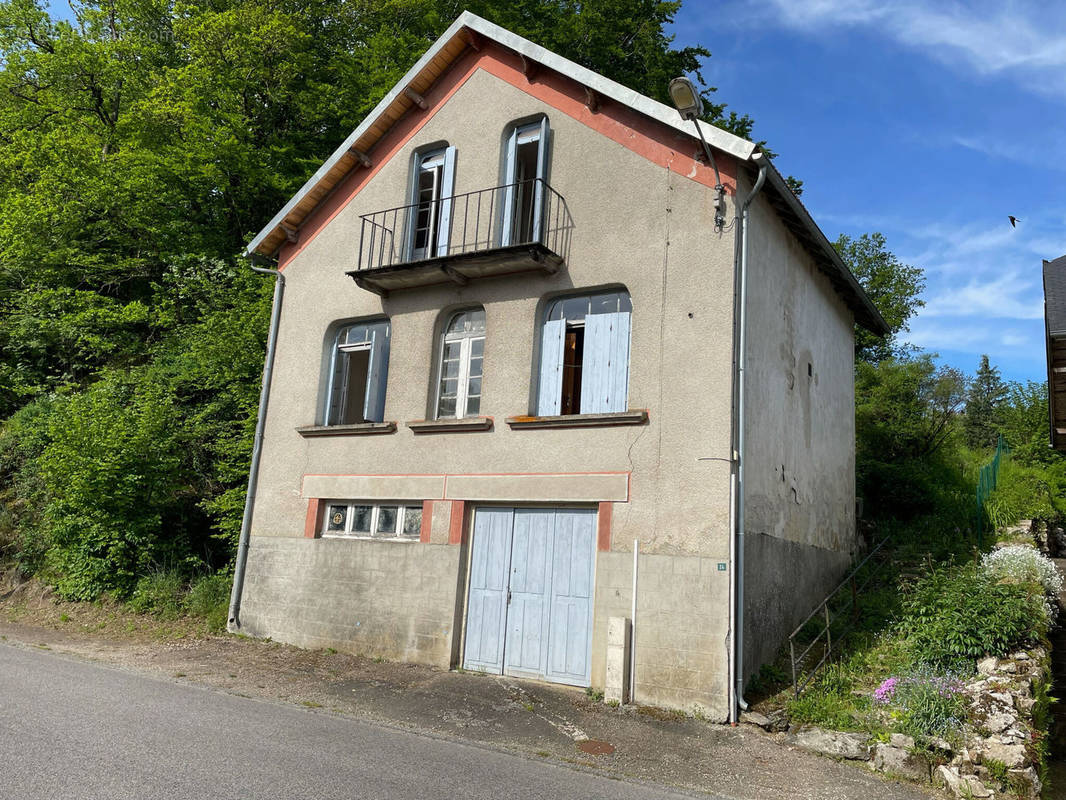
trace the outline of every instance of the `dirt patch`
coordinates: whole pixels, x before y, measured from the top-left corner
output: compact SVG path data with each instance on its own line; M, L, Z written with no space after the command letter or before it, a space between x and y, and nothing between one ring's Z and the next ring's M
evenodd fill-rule
M201 621L183 619L169 621L135 613L114 601L91 604L62 603L40 586L19 584L0 604L0 637L10 644L46 647L58 654L89 659L240 695L298 704L310 712L343 714L596 770L619 777L640 779L746 800L777 796L809 800L836 800L853 797L868 800L908 800L930 796L916 787L887 783L856 768L790 749L753 727L731 728L652 708L612 708L576 689L497 676L445 671L419 665L394 663L329 649L309 651L266 640L209 633Z

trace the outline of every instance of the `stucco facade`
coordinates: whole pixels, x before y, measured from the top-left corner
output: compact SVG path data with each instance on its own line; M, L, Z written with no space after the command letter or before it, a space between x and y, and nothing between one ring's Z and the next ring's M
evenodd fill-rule
M733 233L714 231L714 173L695 158L699 144L615 101L592 103L581 85L548 69L532 75L516 52L481 40L436 77L422 104L397 122L368 154L373 164L350 174L324 199L277 255L286 283L252 524L240 622L243 631L311 647L325 646L450 668L462 665L468 619L473 526L479 507L590 509L596 512L588 683L604 686L607 618L630 615L634 541L641 552L635 640L637 701L693 710L724 720L728 713L730 528L735 244ZM794 616L796 597L814 599L854 550L852 312L763 200L752 213L748 495L749 551L748 668L771 655ZM359 287L346 272L358 269L361 216L409 202L412 165L428 145L455 147L454 194L502 185L506 134L516 123L546 117L551 126L547 181L565 202L572 224L558 273L531 272L375 294ZM553 298L598 289L625 289L632 304L626 408L636 412L610 425L537 428L514 424L514 418L535 418L545 309ZM365 435L324 433L331 357L341 325L380 317L392 326L384 416L396 430ZM481 430L418 432L416 422L433 418L443 327L456 310L483 307L485 318ZM324 537L322 513L326 500L400 503L422 508L422 528L416 542ZM729 220L736 214L736 186L750 192L751 171L723 152L718 154ZM798 553L809 574L784 566ZM774 596L785 587L791 593L787 610Z

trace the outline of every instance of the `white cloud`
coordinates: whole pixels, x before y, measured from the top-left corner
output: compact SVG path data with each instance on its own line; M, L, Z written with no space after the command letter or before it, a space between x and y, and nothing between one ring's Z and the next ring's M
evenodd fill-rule
M1033 281L1027 280L1016 272L1009 272L982 279L972 279L964 286L946 286L927 300L921 314L923 318L942 317L966 317L979 316L991 319L1011 319L1028 320L1043 319L1041 287Z
M1021 79L1028 89L1045 94L1066 94L1061 72L1066 66L1066 5L1029 0L980 0L965 4L948 0L877 2L870 0L764 0L779 24L813 33L820 33L831 27L867 27L903 45L918 49L935 59L964 66L981 75L1009 73Z
M1013 326L1005 330L995 325L977 324L972 320L920 319L911 326L911 330L903 337L905 341L930 352L939 353L945 352L970 354L974 364L967 366L964 358L958 366L971 372L975 367L980 355L987 354L993 357L993 361L1039 361L1043 359L1042 323L1034 322L1021 326Z

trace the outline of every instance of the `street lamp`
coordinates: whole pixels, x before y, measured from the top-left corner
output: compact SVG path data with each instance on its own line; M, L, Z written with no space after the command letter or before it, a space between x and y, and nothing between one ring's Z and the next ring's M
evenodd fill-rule
M702 115L703 111L702 99L691 81L685 77L677 77L670 82L668 90L674 105L684 118L692 121Z
M725 220L722 210L724 202L724 190L713 154L703 135L699 120L703 112L702 98L694 85L687 77L682 76L671 80L668 89L672 101L682 118L693 122L708 161L714 170L716 182L714 189L716 193L714 205L714 227L716 232L721 232L724 226Z

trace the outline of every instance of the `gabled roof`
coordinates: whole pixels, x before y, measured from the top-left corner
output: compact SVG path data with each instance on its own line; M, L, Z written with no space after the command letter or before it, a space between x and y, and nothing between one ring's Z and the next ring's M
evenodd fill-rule
M274 255L292 231L298 228L340 182L406 112L410 110L440 75L470 47L476 47L482 37L575 81L597 93L696 141L693 123L682 119L675 109L636 92L525 39L470 12L463 12L288 202L249 243L245 252ZM834 284L855 315L857 321L877 334L888 333L887 324L776 168L769 166L767 191L778 213ZM697 122L708 145L741 161L752 163L763 157L755 144L712 125Z
M1055 337L1066 335L1066 255L1051 261L1043 261L1043 277L1045 301L1045 313L1048 336Z

